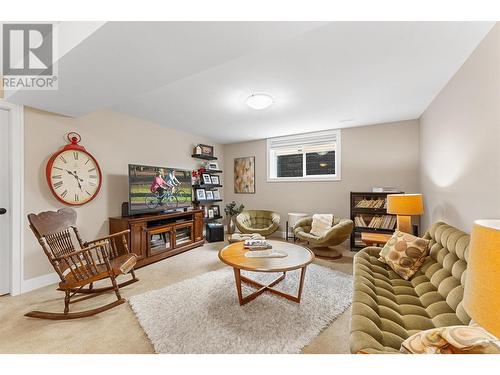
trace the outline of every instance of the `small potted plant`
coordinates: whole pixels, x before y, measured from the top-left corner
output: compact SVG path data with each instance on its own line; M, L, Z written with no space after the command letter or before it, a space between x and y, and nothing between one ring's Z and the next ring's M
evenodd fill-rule
M244 205L242 204L241 203L238 207L235 201L231 201L233 202L226 204L225 208L224 209L225 214L228 216L227 229L227 233L232 235L235 231L235 224L234 220L237 215L241 213L244 209Z

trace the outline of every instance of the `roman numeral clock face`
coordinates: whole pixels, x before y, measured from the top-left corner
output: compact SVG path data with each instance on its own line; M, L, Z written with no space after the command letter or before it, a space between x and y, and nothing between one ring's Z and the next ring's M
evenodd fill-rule
M51 166L47 171L47 179L55 196L64 203L71 205L81 205L86 203L93 199L97 194L100 188L101 178L98 165L92 157L84 151L76 150L66 150L56 155Z

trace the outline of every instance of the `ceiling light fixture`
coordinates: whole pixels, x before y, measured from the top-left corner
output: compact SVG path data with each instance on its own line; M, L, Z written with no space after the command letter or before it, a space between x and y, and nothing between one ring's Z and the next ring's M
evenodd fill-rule
M251 108L257 110L262 110L267 108L273 104L274 100L272 96L268 94L264 93L257 93L250 95L246 100L246 104Z

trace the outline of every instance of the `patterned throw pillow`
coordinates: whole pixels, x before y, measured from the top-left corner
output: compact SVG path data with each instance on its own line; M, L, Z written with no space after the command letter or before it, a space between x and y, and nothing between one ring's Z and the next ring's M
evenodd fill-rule
M497 338L486 331L478 325L470 326L453 326L437 328L419 332L406 339L402 344L399 352L410 354L478 354L482 353L487 354L500 354L500 342Z
M392 237L385 245L381 251L379 260L387 264L400 276L406 280L409 280L413 275L422 265L428 253L429 240L417 237L413 235L396 230Z

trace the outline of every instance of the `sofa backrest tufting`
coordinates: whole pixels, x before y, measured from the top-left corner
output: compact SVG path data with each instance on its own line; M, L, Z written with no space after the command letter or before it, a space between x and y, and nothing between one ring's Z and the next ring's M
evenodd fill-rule
M468 247L470 240L469 235L443 222L437 222L430 227L423 237L430 240L430 255L422 267L421 270L429 279L432 284L437 288L438 292L446 301L449 306L455 311L457 316L464 324L468 324L470 320L462 305L463 294L466 274L468 253Z

